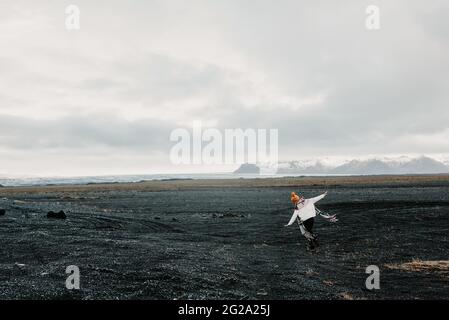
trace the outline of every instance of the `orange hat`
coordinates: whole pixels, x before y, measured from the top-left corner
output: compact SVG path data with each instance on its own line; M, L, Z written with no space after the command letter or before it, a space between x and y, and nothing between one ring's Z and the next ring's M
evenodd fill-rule
M297 204L295 203L299 202L300 198L294 191L293 193L292 191L291 196L290 198L292 203Z

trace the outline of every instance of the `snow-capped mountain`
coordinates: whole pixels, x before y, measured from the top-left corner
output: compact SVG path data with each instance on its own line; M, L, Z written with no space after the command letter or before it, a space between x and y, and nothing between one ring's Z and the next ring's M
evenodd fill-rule
M319 174L323 174L329 172L333 168L326 164L321 161L317 160L318 161L298 161L280 162L278 168L277 173L281 174L298 173Z
M311 159L301 160L280 162L277 171L278 174L358 174L366 175L389 174L428 174L449 173L449 162L447 158L441 157L437 160L433 158L425 156L415 157L403 156L397 157L378 157L359 159L354 159L339 161L334 161L327 159L309 160ZM263 165L258 165L263 171Z
M353 160L348 162L333 169L330 173L341 174L422 174L449 173L449 166L448 166L441 162L426 156L417 157L417 158L404 157L377 159Z

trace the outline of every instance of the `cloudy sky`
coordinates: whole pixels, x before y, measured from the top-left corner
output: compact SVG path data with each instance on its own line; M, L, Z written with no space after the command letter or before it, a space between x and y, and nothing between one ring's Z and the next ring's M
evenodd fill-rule
M449 154L449 3L443 0L415 1L345 1L345 7L334 1L265 0L119 1L45 1L1 0L0 5L0 175L32 174L37 175L90 175L220 170L212 167L182 167L170 165L168 155L173 143L169 141L170 132L176 128L189 128L195 119L213 128L274 128L279 130L280 160L340 156ZM65 9L71 3L80 8L80 30L67 31ZM365 25L367 5L377 5L380 10L380 30L368 30Z

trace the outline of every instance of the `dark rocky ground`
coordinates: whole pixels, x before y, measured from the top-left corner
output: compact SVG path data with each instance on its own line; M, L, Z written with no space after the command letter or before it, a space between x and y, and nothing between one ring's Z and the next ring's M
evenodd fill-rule
M322 244L316 252L309 252L296 227L284 227L291 215L289 200L290 188L212 188L193 190L152 192L139 190L117 190L97 191L93 188L79 192L29 192L1 195L0 208L6 208L6 214L0 217L0 299L216 299L449 299L449 274L443 270L409 271L386 268L386 264L409 262L414 259L429 260L449 260L449 185L425 185L403 186L329 186L329 196L318 203L318 208L338 214L340 221L334 225L318 217L315 225ZM81 291L70 291L65 288L65 267L77 264L81 273ZM365 289L365 267L375 264L380 268L381 289L372 292ZM298 190L308 198L324 191L322 186L309 186ZM67 220L47 219L46 214L50 211L65 210Z

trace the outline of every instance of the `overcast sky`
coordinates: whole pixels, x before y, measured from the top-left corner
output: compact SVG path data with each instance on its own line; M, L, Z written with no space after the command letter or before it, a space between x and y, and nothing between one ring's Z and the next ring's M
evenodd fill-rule
M39 1L1 0L0 5L0 174L81 175L198 171L209 171L217 169L209 167L174 167L169 164L170 131L180 127L190 128L194 119L214 128L279 128L280 160L334 156L449 154L449 1L345 1L344 8L335 1L266 1L262 0L154 1ZM65 9L70 3L80 7L80 30L68 31L65 26ZM372 3L380 8L380 30L369 30L365 27L366 7Z

